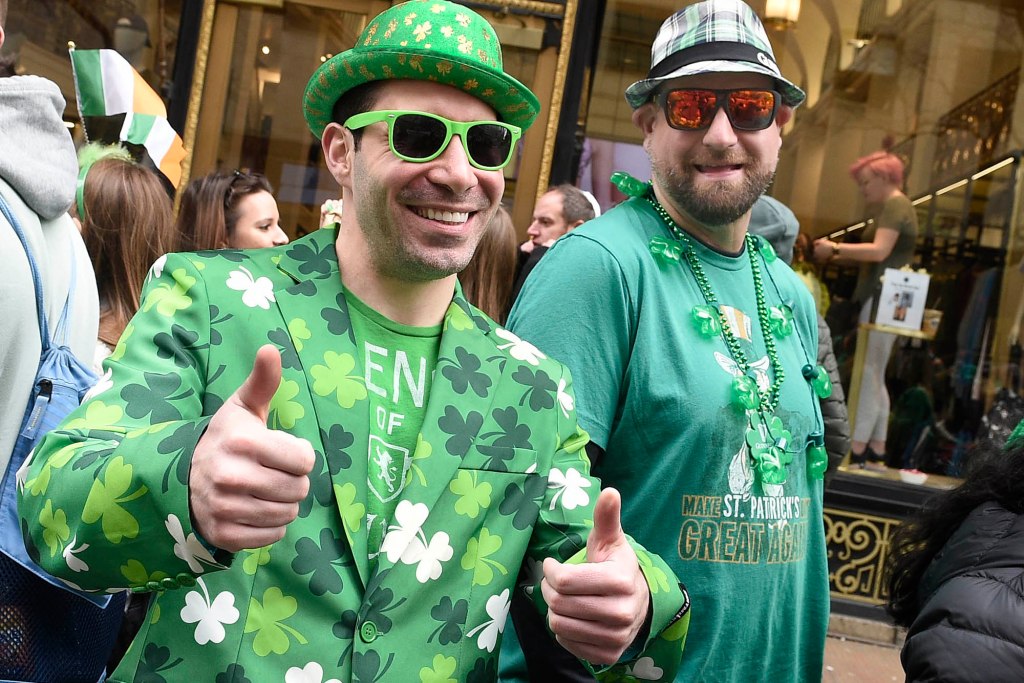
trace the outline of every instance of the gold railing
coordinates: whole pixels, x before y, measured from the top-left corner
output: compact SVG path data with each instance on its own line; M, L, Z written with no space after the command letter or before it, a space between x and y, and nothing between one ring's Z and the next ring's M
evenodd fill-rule
M895 530L900 524L900 520L827 507L824 512L830 588L832 597L878 605L883 604L888 596L883 580L883 571L889 547L889 542Z

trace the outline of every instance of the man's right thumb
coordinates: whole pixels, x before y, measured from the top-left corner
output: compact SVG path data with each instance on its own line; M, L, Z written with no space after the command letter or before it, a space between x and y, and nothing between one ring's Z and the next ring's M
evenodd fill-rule
M261 347L257 352L254 362L252 372L236 392L236 398L245 408L258 417L265 423L269 413L269 405L281 382L282 366L280 354L275 346L268 344Z

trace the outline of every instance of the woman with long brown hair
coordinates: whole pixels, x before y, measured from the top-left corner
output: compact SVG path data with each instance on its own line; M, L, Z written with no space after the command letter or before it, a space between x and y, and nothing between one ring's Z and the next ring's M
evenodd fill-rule
M100 319L97 348L94 364L98 367L112 351L128 323L139 307L143 283L150 267L160 256L175 249L177 242L174 227L172 204L159 178L151 171L125 158L107 157L93 163L85 171L77 210L83 237L95 271L100 302Z
M182 194L177 221L177 227L181 241L177 251L194 251L229 248L237 249L260 248L283 245L289 242L287 234L281 229L278 209L270 183L263 174L235 171L231 173L215 172L193 180Z
M517 257L517 238L511 217L505 209L499 206L486 228L471 261L458 276L466 299L498 323L503 325L508 315Z

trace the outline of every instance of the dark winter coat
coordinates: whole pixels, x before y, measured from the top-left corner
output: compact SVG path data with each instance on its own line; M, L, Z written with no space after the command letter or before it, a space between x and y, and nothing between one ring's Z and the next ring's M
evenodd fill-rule
M1024 515L1012 513L993 501L981 505L969 514L924 573L918 592L920 611L909 630L901 656L908 682L995 683L1024 681Z
M841 384L838 366L833 350L831 332L823 317L818 314L818 348L817 361L826 369L832 384L832 393L830 397L820 401L823 421L825 446L829 461L827 478L833 474L850 448L851 436L845 395Z

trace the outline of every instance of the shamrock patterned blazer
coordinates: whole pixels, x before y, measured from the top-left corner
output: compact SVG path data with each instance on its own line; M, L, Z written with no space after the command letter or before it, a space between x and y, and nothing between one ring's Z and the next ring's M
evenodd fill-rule
M169 255L156 263L147 278L141 307L105 367L106 373L81 407L43 441L19 479L22 522L29 550L45 570L84 590L149 592L155 596L145 623L111 681L320 682L494 681L500 641L517 575L535 576L544 557L581 562L600 484L590 476L567 369L489 320L457 293L447 311L423 423L382 553L369 562L367 532L369 401L337 264L333 229L323 229L282 248ZM188 483L192 453L211 416L248 376L258 347L270 342L282 352L283 376L269 409L268 426L310 440L316 453L309 493L282 541L231 555L199 539L190 519ZM680 617L686 598L676 578L661 558L635 548L652 594L651 635L630 650L630 659L600 672L604 680L672 680L682 652L689 615Z

